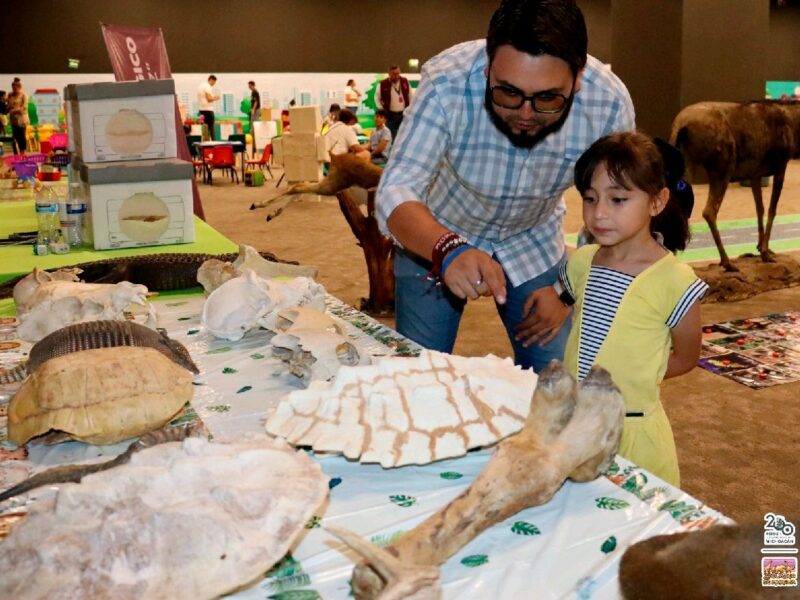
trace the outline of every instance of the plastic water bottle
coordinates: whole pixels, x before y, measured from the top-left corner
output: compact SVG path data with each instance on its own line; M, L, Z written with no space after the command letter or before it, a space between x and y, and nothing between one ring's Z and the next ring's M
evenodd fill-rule
M83 245L85 241L84 230L85 225L86 205L82 191L82 185L79 183L71 183L69 187L69 196L63 204L63 209L60 205L60 216L61 228L70 247L79 247Z
M59 210L58 197L54 190L49 185L44 184L41 190L37 192L35 200L35 207L37 218L37 225L38 229L37 238L34 248L34 253L38 255L46 255L48 252L48 247L60 225L58 210Z

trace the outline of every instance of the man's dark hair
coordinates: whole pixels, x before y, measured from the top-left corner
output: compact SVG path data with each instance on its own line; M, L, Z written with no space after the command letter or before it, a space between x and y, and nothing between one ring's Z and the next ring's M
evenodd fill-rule
M388 111L382 108L376 110L374 114L377 116L380 116L388 120Z
M255 82L253 81L248 81L248 85L252 85L255 86Z
M208 80L212 80L217 81L217 77L216 76L212 74L213 75L209 75Z
M486 47L488 56L491 63L498 48L503 45L510 45L517 50L534 56L547 55L559 58L568 63L575 74L586 65L588 40L584 18L582 13L574 0L502 0L500 5L492 16L487 35Z
M339 114L339 121L347 125L351 124L356 122L356 116L350 111L346 109L342 109Z
M391 65L388 70L389 71L395 70L399 70L399 66L397 65Z

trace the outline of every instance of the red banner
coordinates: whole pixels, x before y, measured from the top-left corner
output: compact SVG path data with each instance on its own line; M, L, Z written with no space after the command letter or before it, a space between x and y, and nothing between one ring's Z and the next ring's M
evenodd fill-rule
M100 24L116 81L127 81L149 79L170 79L172 76L162 30L158 28L149 28L119 25ZM190 161L192 160L176 99L175 106L175 117L178 153L179 159ZM196 215L204 219L204 214L196 182L193 178L193 208Z

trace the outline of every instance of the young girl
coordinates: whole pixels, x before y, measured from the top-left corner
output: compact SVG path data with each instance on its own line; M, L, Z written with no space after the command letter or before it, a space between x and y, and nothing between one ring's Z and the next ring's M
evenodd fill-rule
M575 184L582 196L584 223L595 243L578 248L562 270L563 298L575 298L575 313L564 362L571 373L581 380L595 363L607 369L625 398L626 419L618 453L675 486L679 486L679 472L673 434L658 395L661 380L688 372L697 364L701 345L700 301L708 286L688 266L679 262L672 253L684 249L689 238L688 219L694 202L691 188L682 178L684 167L680 152L665 142L637 133L616 133L597 140L576 162Z

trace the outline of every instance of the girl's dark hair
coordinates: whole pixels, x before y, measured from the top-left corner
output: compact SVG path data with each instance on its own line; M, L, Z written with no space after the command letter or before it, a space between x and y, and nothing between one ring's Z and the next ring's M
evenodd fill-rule
M348 86L354 85L355 83L354 79L349 79L346 84Z
M651 220L650 231L663 234L663 245L672 252L684 250L690 238L689 221L694 201L691 185L682 178L685 168L681 152L662 139L654 139L640 132L613 133L599 139L590 146L576 162L574 184L582 195L591 185L591 179L598 166L604 166L612 180L626 189L637 188L655 197L666 186L669 190L670 196L663 210Z
M502 0L490 21L486 44L490 64L498 47L504 45L511 45L517 50L534 56L545 55L556 56L569 64L574 75L585 66L587 59L588 38L584 18L582 13L574 0Z

